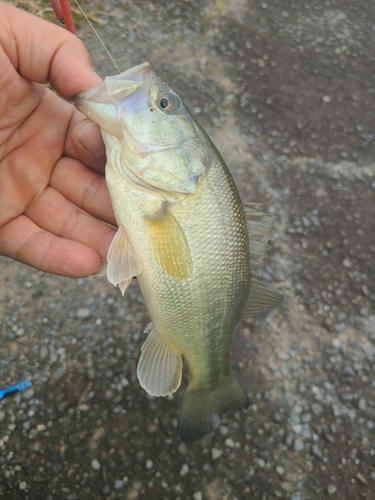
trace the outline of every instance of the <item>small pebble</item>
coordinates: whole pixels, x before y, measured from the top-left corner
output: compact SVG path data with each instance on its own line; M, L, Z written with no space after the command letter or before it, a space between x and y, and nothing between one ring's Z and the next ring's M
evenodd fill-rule
M187 464L183 464L179 474L180 474L181 477L183 477L187 475L189 471L189 468Z
M295 439L294 443L294 447L293 445L295 451L300 451L304 449L304 445L303 441L302 441L299 439Z
M211 453L213 461L214 460L218 459L222 456L223 452L222 451L215 448L212 448Z
M323 407L319 404L317 403L313 403L311 407L312 413L317 416L319 416L323 411Z
M367 482L363 475L359 472L358 472L355 477L361 484L366 485L367 483Z
M333 338L331 342L334 347L338 349L342 347L342 343L341 343L340 339L336 338Z
M228 447L232 448L235 447L235 443L232 438L227 438L225 441L225 445Z
M138 490L131 488L127 493L127 497L126 495L127 500L137 500L139 496L139 491L136 491Z
M39 356L41 360L45 360L43 359L47 358L48 354L48 350L46 346L44 345L43 345L40 350L39 352Z
M195 492L193 495L194 500L201 500L203 499L203 495L201 491L197 491L199 492Z
M35 392L34 389L29 389L22 393L22 395L23 399L27 399L25 400L31 399L34 395Z
M312 454L317 457L320 458L322 458L322 453L320 449L317 445L313 445L312 448Z
M147 469L152 469L153 465L153 461L149 459L147 460L145 465Z
M90 317L91 315L91 313L90 309L86 308L81 308L77 310L76 314L77 318L84 319L86 319Z
M97 459L93 459L91 462L91 465L92 469L97 470L99 470L101 467L101 465Z
M278 466L276 467L276 471L279 475L283 475L285 471L285 470L282 466Z
M335 493L337 491L337 487L335 485L331 484L327 487L327 491L329 495L331 495Z
M260 468L264 468L266 464L264 460L261 458L256 458L255 461Z
M366 400L364 398L360 398L359 402L358 403L358 408L361 410L366 410L367 406Z
M338 404L333 403L332 406L333 414L336 418L337 417L341 416L342 412L341 409Z
M281 486L281 488L285 491L290 491L292 488L292 484L289 482L282 482L280 486Z
M22 490L26 490L27 488L27 483L25 481L21 481L19 484L19 489Z
M134 481L132 485L133 489L138 490L136 491L140 491L142 487L142 483L139 481Z
M352 367L350 366L348 366L344 368L343 373L345 375L350 376L354 376L354 371Z

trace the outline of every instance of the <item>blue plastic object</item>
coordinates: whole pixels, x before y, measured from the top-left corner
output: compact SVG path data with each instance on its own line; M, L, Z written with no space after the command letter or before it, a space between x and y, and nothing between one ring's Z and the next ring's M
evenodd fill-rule
M0 400L1 400L8 396L15 394L19 392L24 391L31 387L32 383L28 380L22 382L9 387L2 390L0 390Z

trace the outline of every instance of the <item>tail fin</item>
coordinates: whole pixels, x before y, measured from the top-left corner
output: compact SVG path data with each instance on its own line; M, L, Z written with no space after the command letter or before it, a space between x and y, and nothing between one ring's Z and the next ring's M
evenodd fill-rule
M250 403L249 399L236 375L232 373L230 373L221 379L217 386L213 388L193 389L189 385L185 393L178 421L178 434L183 442L191 443L200 440L212 431L219 426L221 416L228 411L235 411L248 408Z

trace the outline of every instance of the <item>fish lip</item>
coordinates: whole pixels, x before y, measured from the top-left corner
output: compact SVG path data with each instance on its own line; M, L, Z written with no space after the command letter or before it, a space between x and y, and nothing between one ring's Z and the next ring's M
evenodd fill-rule
M74 101L75 107L86 115L91 105L95 104L99 104L108 105L109 101L109 97L106 90L105 82L103 82L88 90L77 95Z
M106 83L102 82L101 83L94 87L86 91L81 93L76 96L75 100L90 100L99 90L104 89L105 89L105 84Z
M107 76L104 80L96 86L88 90L77 95L74 101L79 103L83 100L88 100L105 103L105 100L111 100L111 96L114 95L113 90L113 82L123 82L124 87L126 87L126 82L133 83L133 92L131 92L131 85L129 85L129 95L139 89L143 85L149 83L157 77L153 67L150 63L146 62L142 64L129 69L124 72L117 75Z
M157 78L154 68L150 63L146 62L137 66L133 67L118 75L110 76L106 77L105 80L94 87L77 95L74 102L75 107L89 118L93 118L93 107L97 109L102 108L109 107L111 116L117 115L118 107L118 102L125 99L136 92L142 87L150 84L153 80Z

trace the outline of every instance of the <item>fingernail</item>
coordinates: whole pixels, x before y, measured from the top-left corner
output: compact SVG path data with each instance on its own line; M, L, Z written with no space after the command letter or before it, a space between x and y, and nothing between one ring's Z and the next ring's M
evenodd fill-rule
M78 141L93 155L105 155L105 149L99 127L95 123L91 123L87 123L79 133L77 137Z
M99 277L105 276L107 274L107 270L108 264L106 260L102 259L101 258L101 262L102 264L101 269L97 272L93 274L92 275L92 276Z

